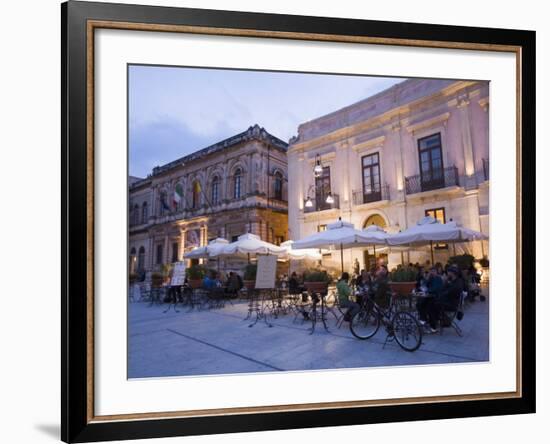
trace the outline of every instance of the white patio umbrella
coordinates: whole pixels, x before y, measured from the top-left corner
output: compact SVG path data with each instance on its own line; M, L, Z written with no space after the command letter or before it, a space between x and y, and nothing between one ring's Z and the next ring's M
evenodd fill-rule
M337 222L327 225L327 230L313 234L295 242L292 245L292 249L315 248L339 248L340 250L342 272L344 271L343 258L343 249L364 246L373 245L368 243L369 239L367 235L361 230L355 229L353 224L339 220Z
M376 258L376 246L379 245L387 246L386 240L390 235L384 230L380 227L373 224L362 230L363 235L366 242L373 246L374 251L374 255Z
M453 221L443 224L431 216L426 216L416 223L417 224L399 233L391 235L387 238L388 245L430 245L432 264L434 261L433 242L441 242L450 243L471 241L478 240L487 240L488 236L474 230L459 226Z
M318 260L322 260L322 254L319 249L312 248L298 249L293 249L292 246L294 242L293 240L289 240L282 243L281 246L286 249L286 255L289 260L301 260L305 259Z
M218 256L225 246L226 246L230 243L225 239L221 238L217 238L210 241L209 244L204 246L195 248L190 252L184 255L185 258L192 259L207 258L214 257Z
M184 255L185 258L191 259L210 258L219 256L224 247L228 245L230 242L223 238L217 238L210 241L209 244L204 246L193 249L192 251ZM218 257L217 266L219 272L219 259Z
M280 256L284 256L286 253L286 248L278 246L262 240L259 236L251 233L247 233L238 237L238 240L223 247L218 255L221 256L230 256L247 255L248 259L250 259L250 255L265 254Z

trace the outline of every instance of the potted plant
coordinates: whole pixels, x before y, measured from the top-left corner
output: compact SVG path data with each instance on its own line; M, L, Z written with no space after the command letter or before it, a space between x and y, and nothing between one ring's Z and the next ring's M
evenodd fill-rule
M132 284L136 283L138 281L139 277L137 273L130 273L129 276L129 283Z
M251 290L255 288L255 284L257 271L257 264L247 264L244 271L243 282L244 286L249 290Z
M390 272L390 279L389 283L391 290L395 292L401 296L408 296L413 291L416 286L416 280L417 270L412 267L400 267Z
M200 288L202 284L203 279L206 273L205 267L199 264L190 266L186 271L186 275L189 284L193 289Z
M489 258L488 260L487 256L482 257L484 258L479 259L479 263L482 268L489 268Z
M151 276L151 286L154 288L160 288L162 285L164 281L164 276L163 274L158 272L154 272Z
M473 264L475 260L474 256L473 256L469 254L461 254L463 255L458 255L450 257L448 261L449 264L454 264L458 266L460 270L463 270L468 269L473 266Z
M304 275L304 286L308 292L313 293L326 293L331 279L326 271L316 270L309 270Z

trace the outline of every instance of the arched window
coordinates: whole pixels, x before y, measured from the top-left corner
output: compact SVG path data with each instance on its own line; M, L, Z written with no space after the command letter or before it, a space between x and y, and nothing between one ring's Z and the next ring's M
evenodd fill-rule
M136 249L134 248L132 248L130 252L129 265L129 273L131 274L135 273L136 269L135 271L136 255Z
M137 264L137 268L139 271L143 271L144 270L145 262L145 249L142 245L139 249L138 260Z
M219 185L220 181L218 176L215 176L212 181L211 200L211 204L213 205L217 205L219 200Z
M200 205L200 199L201 187L199 181L194 181L192 187L192 207L195 209L199 207Z
M276 172L274 178L274 198L278 200L283 200L283 177L281 173L280 172Z
M238 167L234 174L234 191L233 196L236 200L237 199L241 198L242 192L242 170Z
M148 207L147 202L143 202L142 207L142 216L141 214L142 219L142 223L147 223L148 219Z
M379 214L372 214L372 215L368 217L365 223L363 228L367 228L372 225L376 225L382 228L386 228L387 225L383 217Z

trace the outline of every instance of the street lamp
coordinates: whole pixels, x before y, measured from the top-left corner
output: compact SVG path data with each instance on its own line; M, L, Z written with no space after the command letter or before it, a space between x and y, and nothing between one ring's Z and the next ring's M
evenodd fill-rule
M315 165L313 170L314 174L315 177L319 177L321 176L323 172L323 168L321 164L321 159L319 154L316 154L316 160Z
M334 203L334 199L331 194L330 191L327 196L326 201L327 204L331 204L332 205Z

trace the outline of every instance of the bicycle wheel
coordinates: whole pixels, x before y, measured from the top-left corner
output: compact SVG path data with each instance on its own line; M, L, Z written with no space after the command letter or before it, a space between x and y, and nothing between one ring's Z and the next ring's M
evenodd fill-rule
M364 340L370 338L376 334L380 326L380 318L372 305L363 308L352 317L350 324L350 331L356 338Z
M395 339L399 346L405 350L411 352L416 350L420 347L422 339L422 329L414 316L407 312L397 312L392 320L392 327Z

